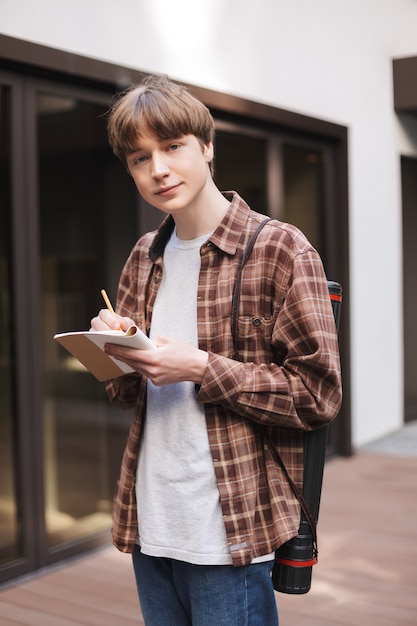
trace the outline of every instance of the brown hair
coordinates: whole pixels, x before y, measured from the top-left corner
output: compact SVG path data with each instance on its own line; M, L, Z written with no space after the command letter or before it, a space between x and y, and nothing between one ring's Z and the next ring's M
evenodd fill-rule
M164 75L154 75L146 78L141 84L132 86L120 94L108 113L107 129L109 142L115 155L125 164L127 154L134 151L136 138L143 132L152 132L160 139L174 139L184 135L193 134L198 139L202 146L214 141L214 121L208 108L188 91L186 87L172 82Z

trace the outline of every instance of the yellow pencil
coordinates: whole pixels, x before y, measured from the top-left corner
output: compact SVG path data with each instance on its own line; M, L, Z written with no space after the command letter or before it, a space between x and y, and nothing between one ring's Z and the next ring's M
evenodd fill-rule
M115 312L111 303L109 299L105 290L106 289L102 289L101 292L101 294L106 304L108 310L113 314L115 314ZM125 332L121 326L119 326L119 330L123 332Z
M102 289L101 292L101 294L109 311L114 314L115 314L115 312L111 303L105 290L106 289Z

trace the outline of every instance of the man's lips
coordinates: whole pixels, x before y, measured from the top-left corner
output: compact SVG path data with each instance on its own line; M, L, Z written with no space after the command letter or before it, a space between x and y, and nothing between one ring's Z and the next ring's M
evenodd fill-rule
M169 195L175 191L179 186L179 184L175 184L177 185L172 185L158 189L156 192L156 195L161 196Z

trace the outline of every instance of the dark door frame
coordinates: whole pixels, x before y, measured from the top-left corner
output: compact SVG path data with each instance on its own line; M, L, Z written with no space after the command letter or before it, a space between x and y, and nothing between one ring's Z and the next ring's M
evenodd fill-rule
M417 292L415 280L415 262L416 258L415 245L417 234L417 216L415 209L417 202L417 158L401 156L402 201L403 241L403 309L404 343L404 418L406 422L417 419L417 383L415 375L417 360L416 354L417 334L415 323L417 308Z

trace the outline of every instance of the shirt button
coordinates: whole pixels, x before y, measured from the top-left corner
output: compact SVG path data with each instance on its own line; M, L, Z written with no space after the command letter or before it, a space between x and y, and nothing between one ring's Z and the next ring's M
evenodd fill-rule
M262 323L260 318L258 317L254 317L256 318L253 318L252 322L254 326L260 326L261 324Z

